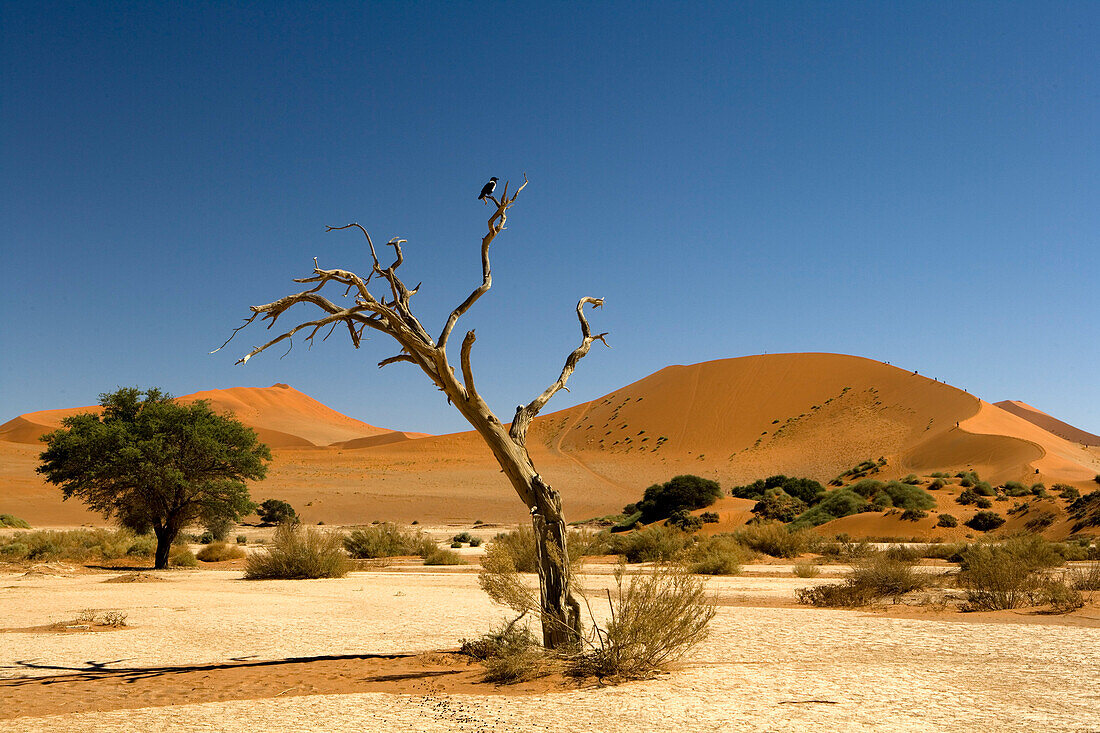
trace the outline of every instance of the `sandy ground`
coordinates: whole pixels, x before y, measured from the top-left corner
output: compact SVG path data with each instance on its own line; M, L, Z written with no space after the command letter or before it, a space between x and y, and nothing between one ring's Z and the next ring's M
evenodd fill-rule
M107 583L114 573L67 573L61 567L47 575L0 574L0 655L0 726L19 731L254 731L328 730L337 731L721 731L944 731L1100 731L1100 607L1085 607L1073 624L1021 615L959 621L929 612L908 619L880 613L794 608L793 590L822 581L757 574L708 581L721 600L710 638L676 671L653 680L603 688L572 689L553 682L517 690L475 684L476 670L439 656L385 656L455 648L460 637L478 635L504 616L478 589L474 572L461 568L441 572L406 568L354 573L339 580L247 582L235 571L193 570L159 573L166 583ZM69 633L21 630L75 618L84 609L125 611L129 627L117 631ZM605 573L586 577L586 586L597 590L610 580Z

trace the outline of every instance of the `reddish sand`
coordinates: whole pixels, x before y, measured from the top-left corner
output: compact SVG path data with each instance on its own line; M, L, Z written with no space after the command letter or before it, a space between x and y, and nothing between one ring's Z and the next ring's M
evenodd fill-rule
M1098 436L1070 425L1026 403L1018 401L1002 401L995 403L995 406L1012 413L1038 426L1043 429L1069 441L1087 446L1100 446L1100 436Z
M865 459L887 459L879 478L974 469L990 481L1065 482L1086 490L1100 469L1100 447L1085 448L951 386L881 362L834 354L782 354L737 358L667 368L591 402L539 417L532 427L528 447L538 469L561 493L570 520L616 513L639 498L645 487L683 473L702 475L729 487L775 473L808 476L824 482ZM206 398L258 429L276 450L268 479L252 488L254 499L279 498L292 502L307 522L343 524L380 520L435 522L516 522L527 514L482 441L472 432L427 437L384 430L347 417L285 385L264 389L239 388L198 393L186 399ZM15 514L38 526L102 522L73 501L62 505L58 490L34 475L38 446L28 442L75 410L54 410L21 416L0 427L0 512ZM908 522L884 534L906 534L914 527ZM849 518L854 525L872 518Z

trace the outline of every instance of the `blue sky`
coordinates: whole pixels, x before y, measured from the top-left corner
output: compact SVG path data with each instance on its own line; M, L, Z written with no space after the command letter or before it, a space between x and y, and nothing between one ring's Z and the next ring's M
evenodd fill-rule
M670 364L770 352L825 351L868 356L934 376L990 400L1021 399L1084 429L1100 433L1100 323L1096 292L1100 256L1100 5L1093 3L744 3L701 4L353 3L4 3L0 9L0 421L37 409L89 404L118 385L160 386L173 393L285 382L348 414L381 426L437 432L466 429L463 420L411 365L374 366L396 350L379 335L355 351L340 333L309 351L301 341L285 359L275 350L236 367L234 360L269 334L253 325L223 351L209 356L254 305L289 294L317 256L323 266L368 269L360 237L323 228L358 221L383 241L396 233L409 240L403 269L409 283L425 282L414 303L431 332L480 279L478 247L487 211L474 197L488 176L531 180L493 249L494 287L459 324L479 331L474 361L483 394L505 416L552 381L579 337L573 306L582 294L607 298L592 320L614 349L595 348L548 411L604 394Z

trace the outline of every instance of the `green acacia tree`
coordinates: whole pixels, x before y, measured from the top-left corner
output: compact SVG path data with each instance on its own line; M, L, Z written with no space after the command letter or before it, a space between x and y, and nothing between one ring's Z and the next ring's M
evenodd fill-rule
M101 414L85 413L66 418L62 428L41 437L48 447L40 456L41 464L36 471L61 488L65 499L76 496L92 509L137 532L153 531L157 538L155 568L166 568L170 547L181 529L195 522L212 522L221 519L237 520L254 509L245 481L264 479L270 448L259 442L255 432L235 419L214 413L204 400L184 405L157 389L123 388L100 396Z

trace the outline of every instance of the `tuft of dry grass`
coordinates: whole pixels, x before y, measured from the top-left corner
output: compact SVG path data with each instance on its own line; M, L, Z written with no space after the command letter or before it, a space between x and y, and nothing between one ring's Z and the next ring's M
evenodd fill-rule
M812 578L820 576L820 569L816 564L810 561L801 561L795 563L793 567L793 574L798 577L803 578Z
M443 548L434 548L424 559L424 564L431 566L464 565L469 563L460 555L452 550Z
M425 557L436 549L436 543L422 531L403 527L394 523L386 522L352 531L342 542L350 557L362 559L373 559L390 557L415 555Z
M683 560L690 572L697 574L712 575L737 575L741 573L745 562L752 558L753 553L735 539L732 535L725 534L700 539L684 552Z
M915 569L913 561L902 559L888 552L875 552L856 561L844 583L815 586L798 590L796 594L800 603L822 607L862 607L890 597L895 603L905 594L927 588L931 583L931 578Z
M703 582L681 566L669 564L657 566L653 572L631 577L628 583L624 581L624 569L621 563L615 573L616 588L614 597L608 592L611 618L606 628L593 627L593 637L587 640L587 647L567 658L564 672L575 677L596 677L602 679L642 679L667 668L707 637L709 623L715 615L715 600L707 595Z
M245 551L236 545L229 545L224 542L214 542L204 547L197 553L196 558L203 562L219 562L228 560L244 558L246 555Z
M254 553L247 558L245 579L299 579L344 577L352 567L352 562L345 553L341 535L310 527L285 523L277 529L271 543L261 552Z
M782 522L763 522L749 525L735 533L736 539L750 549L773 557L794 558L809 550L813 539L808 531L803 529L792 531Z

